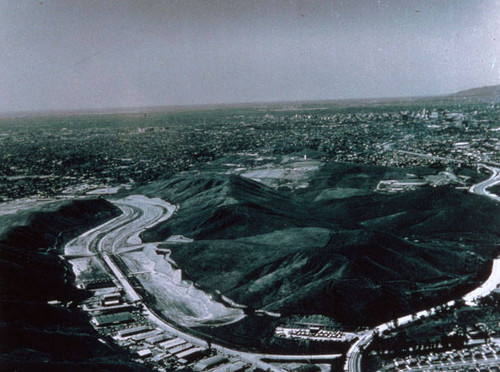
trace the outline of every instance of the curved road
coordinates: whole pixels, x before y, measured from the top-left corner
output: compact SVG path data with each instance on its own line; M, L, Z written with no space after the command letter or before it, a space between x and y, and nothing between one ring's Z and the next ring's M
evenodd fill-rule
M127 278L116 265L111 257L117 249L125 245L142 244L139 234L146 229L171 217L175 211L176 207L159 199L152 199L142 196L132 196L112 202L122 210L121 215L83 234L66 245L65 254L72 254L74 249L78 247L80 255L82 247L90 254L98 254L132 300L143 304L145 313L150 321L171 334L181 337L195 345L208 347L207 341L203 339L178 330L146 305L147 304L130 284ZM217 344L211 344L211 347L224 354L238 358L264 370L282 371L266 360L298 360L305 357L295 355L283 356L249 353L233 349L226 348ZM393 326L394 321L389 321L363 333L348 351L344 368L345 372L356 372L361 371L362 352L371 342L375 332L381 332ZM500 258L494 261L491 275L486 282L476 289L463 297L470 304L475 298L487 295L494 289L500 281ZM500 197L487 191L492 186L500 183L500 169L491 166L481 165L493 173L490 178L471 187L470 192L500 201ZM396 320L398 324L406 324L418 317L425 317L431 315L435 308L418 312L416 317L405 316ZM340 357L340 353L329 355L308 356L307 359L332 359ZM452 305L454 301L450 301L447 305Z
M400 325L407 324L418 318L430 316L434 313L435 308L421 311L414 316L408 315L385 323L365 332L351 347L348 351L346 357L346 361L344 367L344 372L358 372L362 371L361 366L362 352L371 342L375 332L381 332L392 327L395 322ZM493 261L492 271L486 282L474 290L463 296L465 303L471 305L476 298L487 296L494 290L500 282L500 257ZM500 197L487 191L488 188L500 183L500 169L495 167L479 164L481 166L487 169L492 173L490 178L470 187L469 192L484 196L500 202ZM452 306L455 301L450 301L446 304Z
M495 185L500 183L500 169L495 167L489 166L482 164L479 165L487 169L492 173L489 179L477 184L472 186L469 191L476 194L486 196L497 201L500 201L500 197L487 191L487 189Z
M117 249L125 245L142 244L138 235L146 229L171 217L175 211L176 207L159 199L152 199L142 196L137 195L110 202L118 206L122 211L121 215L87 232L67 244L67 250L77 245L92 253L97 253L112 274L118 281L131 300L142 304L146 317L155 325L173 335L178 336L195 345L208 348L208 342L201 338L176 329L174 325L170 323L155 312L132 286L125 275L115 263L112 258ZM251 353L228 348L221 345L210 343L212 348L223 354L236 357L263 370L276 371L281 371L281 369L267 362L273 360L299 360L303 359L312 360L321 360L339 358L341 354L309 356L288 355L274 355Z

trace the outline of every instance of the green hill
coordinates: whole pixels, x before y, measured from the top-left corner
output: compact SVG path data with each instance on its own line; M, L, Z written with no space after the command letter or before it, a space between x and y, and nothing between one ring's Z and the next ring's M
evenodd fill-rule
M165 182L160 182L140 190L152 196L159 196L179 204L180 208L176 216L142 234L149 241L164 240L173 233L195 238L194 242L170 246L173 258L188 277L209 290L219 290L229 297L252 308L270 310L288 314L323 314L350 325L375 324L455 297L476 285L487 276L492 257L498 253L496 245L500 228L499 206L489 200L444 186L391 195L376 194L372 191L380 179L401 177L410 172L419 176L431 174L431 169L396 170L391 168L338 164L328 164L310 183L310 187L299 195L283 194L252 181L235 176L185 173ZM353 196L316 198L323 190L334 188L360 190Z
M175 218L166 221L142 234L144 239L152 241L162 240L171 235L181 234L197 240L204 239L235 239L240 237L267 233L291 227L304 227L311 226L332 228L337 224L333 221L328 221L312 213L306 203L288 194L281 193L271 188L249 179L233 175L222 175L210 173L196 174L183 173L165 182L159 182L134 191L151 196L157 196L181 206Z

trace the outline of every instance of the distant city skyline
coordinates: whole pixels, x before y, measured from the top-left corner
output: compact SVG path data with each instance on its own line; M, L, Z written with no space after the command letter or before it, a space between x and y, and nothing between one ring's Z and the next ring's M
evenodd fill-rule
M0 5L0 112L74 110L263 102L325 100L420 96L446 94L477 87L500 84L500 1L479 1L425 0L419 2L374 0L334 1L166 1L158 0L88 1L80 2L67 0L23 1L4 0Z

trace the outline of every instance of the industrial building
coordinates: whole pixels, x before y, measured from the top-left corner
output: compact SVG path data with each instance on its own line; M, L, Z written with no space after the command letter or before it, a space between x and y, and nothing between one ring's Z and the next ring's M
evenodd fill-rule
M189 343L185 343L171 348L167 350L171 355L175 355L183 351L192 347L193 347L193 345Z
M160 353L155 355L150 359L152 363L156 363L160 362L166 358L167 358L167 354L165 353Z
M198 358L203 355L205 349L204 349L200 347L195 347L184 350L176 355L180 364L186 364Z
M171 348L175 347L179 345L187 343L186 341L182 339L177 337L177 338L167 341L160 343L160 345L163 349L167 350Z
M134 342L138 342L157 335L163 331L157 329L156 330L140 333L132 336L131 338Z
M122 303L122 297L121 293L117 292L113 293L103 295L101 301L100 301L102 306L114 306L118 305Z
M127 311L131 311L137 308L135 306L130 304L125 303L123 304L110 305L102 306L93 306L88 304L84 304L82 307L83 310L87 312L113 313Z
M112 279L108 277L109 278L105 278L97 279L85 282L82 282L77 285L77 287L87 290L102 289L102 288L111 287L115 287L115 284Z
M151 356L152 354L151 350L146 348L146 349L139 350L135 353L141 358L145 358Z
M134 318L132 314L128 312L124 312L120 313L103 315L98 315L92 318L92 322L95 326L100 327L112 325L125 323L134 321Z
M174 338L165 333L163 333L145 339L146 342L150 344L158 344L162 342L168 341L173 339Z
M220 355L215 355L215 356L201 360L193 366L193 371L198 372L206 371L207 370L222 364L228 362L227 358Z
M241 361L237 361L239 362L229 363L220 366L213 370L211 371L214 372L240 372L244 371L248 368L248 364L245 363Z
M140 325L142 326L138 326L121 330L117 332L117 335L122 338L129 337L133 335L145 332L153 329L154 328L150 325Z

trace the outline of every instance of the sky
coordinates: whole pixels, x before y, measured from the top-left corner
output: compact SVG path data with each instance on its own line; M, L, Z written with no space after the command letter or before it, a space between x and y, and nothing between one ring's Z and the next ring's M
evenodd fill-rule
M109 0L1 0L0 5L0 112L95 109L108 108L227 103L415 96L444 94L475 87L500 84L500 0L419 0L271 1Z

